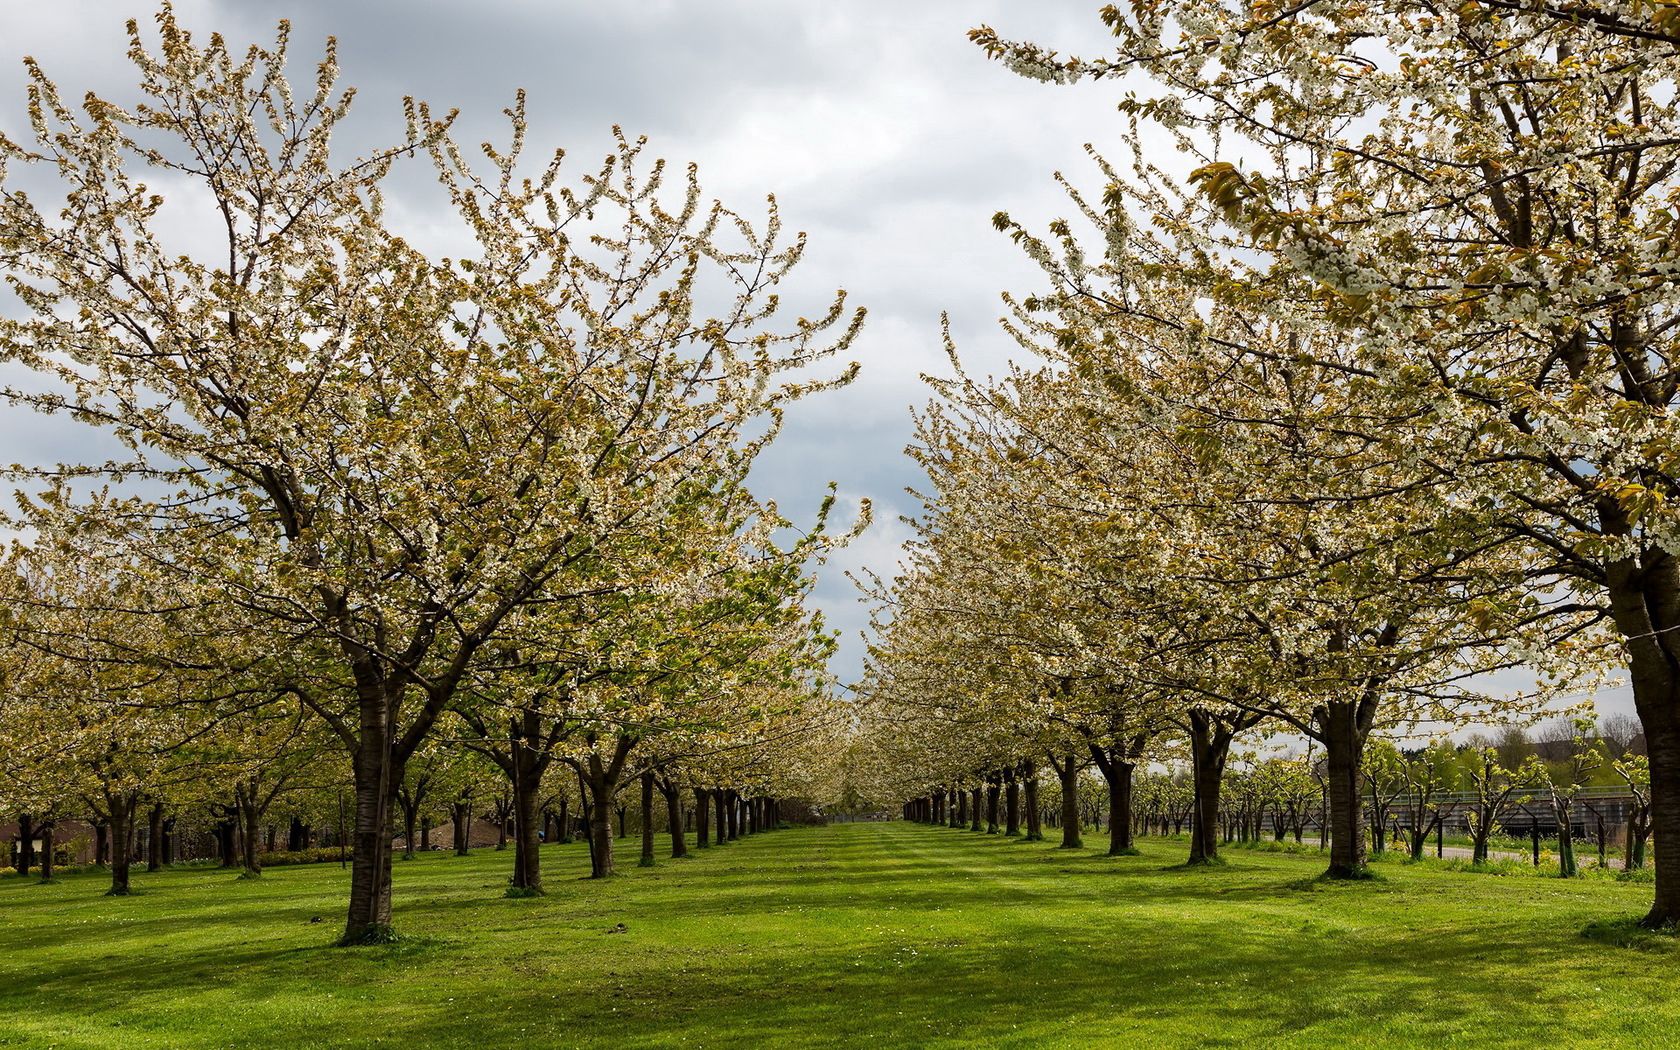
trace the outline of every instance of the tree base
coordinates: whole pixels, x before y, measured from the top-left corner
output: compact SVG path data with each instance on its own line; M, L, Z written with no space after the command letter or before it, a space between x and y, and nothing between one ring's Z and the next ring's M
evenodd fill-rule
M651 858L641 858L638 863L638 867L647 868L655 866L656 862Z
M1670 946L1667 942L1680 937L1680 926L1673 922L1651 926L1645 924L1645 920L1620 919L1616 920L1600 920L1590 923L1579 932L1583 938L1616 947L1649 950L1667 950Z
M1319 877L1323 881L1369 881L1377 879L1377 874L1367 866L1350 867L1339 865L1332 865Z
M1216 856L1190 857L1181 867L1185 868L1216 867L1227 866L1224 857Z
M1671 915L1653 910L1637 923L1640 929L1652 932L1680 935L1680 916Z
M105 892L104 896L127 896L132 895L131 889L127 887L118 888L114 887Z
M1134 847L1125 847L1118 849L1110 849L1107 853L1108 856L1137 856L1141 855L1141 851Z
M1057 849L1075 850L1084 848L1081 840L1075 840L1071 842L1065 841L1058 845Z
M511 899L520 899L540 897L545 895L543 890L539 887L521 886L510 885L505 891L504 896Z
M253 880L262 878L262 873L258 871L245 870L237 877L242 880Z
M393 927L386 925L374 925L354 934L348 931L335 943L339 947L352 947L382 945L395 943L400 939Z

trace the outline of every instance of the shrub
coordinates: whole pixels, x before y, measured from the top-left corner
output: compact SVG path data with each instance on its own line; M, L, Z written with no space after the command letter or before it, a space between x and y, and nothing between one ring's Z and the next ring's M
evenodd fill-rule
M1443 863L1446 870L1469 873L1508 876L1539 875L1546 877L1556 877L1559 873L1559 869L1555 861L1548 860L1543 852L1541 866L1535 867L1530 860L1520 860L1513 858L1500 858L1481 863L1475 863L1462 859L1449 859Z
M331 846L313 848L302 850L273 851L259 854L259 864L264 867L320 863L335 863L349 856L348 847Z
M1315 853L1319 851L1317 844L1297 843L1290 839L1279 841L1267 838L1245 842L1222 843L1220 848L1232 848L1271 853L1296 854Z

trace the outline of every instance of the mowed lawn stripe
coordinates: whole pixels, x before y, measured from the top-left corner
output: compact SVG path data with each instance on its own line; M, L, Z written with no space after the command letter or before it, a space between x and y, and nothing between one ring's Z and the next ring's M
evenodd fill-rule
M1382 861L1380 881L1348 885L1319 883L1320 858L1230 849L1224 868L1183 869L1184 842L1144 838L1141 856L1121 858L951 829L892 822L778 831L593 882L581 844L543 847L548 897L527 900L502 898L512 854L483 851L466 858L435 854L397 865L397 923L407 939L391 947L331 949L348 880L336 865L270 869L259 881L196 866L136 877L137 897L104 899L99 874L71 876L52 886L1 879L0 1046L98 1048L548 1046L954 1045L1335 1046L1665 1045L1680 1028L1680 952L1670 937L1623 949L1580 934L1589 922L1639 915L1650 887L1600 879L1564 880L1467 874Z

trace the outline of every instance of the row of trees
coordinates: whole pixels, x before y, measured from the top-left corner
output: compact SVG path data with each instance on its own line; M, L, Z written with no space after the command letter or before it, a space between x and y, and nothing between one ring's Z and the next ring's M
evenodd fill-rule
M1502 834L1555 835L1561 875L1574 876L1574 837L1578 826L1595 841L1602 865L1614 845L1628 871L1644 868L1650 831L1648 760L1578 723L1559 727L1559 739L1541 741L1550 760L1528 743L1520 729L1500 740L1401 748L1385 738L1372 740L1361 769L1364 812L1372 854L1400 842L1413 859L1424 858L1432 835L1441 849L1448 833L1469 845L1472 863L1488 862L1491 843ZM1108 806L1107 787L1094 766L1085 765L1075 778L1040 784L1030 764L969 787L957 782L937 785L904 805L905 818L981 831L1041 839L1044 828L1059 829L1063 848L1081 848L1085 827L1112 828L1112 820L1130 817L1110 853L1126 853L1134 835L1195 836L1197 798L1192 779L1164 752L1156 752L1164 761L1133 776L1129 805L1117 813ZM1322 851L1329 815L1327 763L1318 755L1260 758L1251 752L1238 755L1221 780L1218 819L1212 840L1197 843L1205 857L1217 857L1218 843L1311 839Z
M542 892L536 844L585 842L595 876L613 873L614 842L639 829L642 865L654 864L657 834L668 834L670 857L688 856L691 832L699 849L773 827L781 820L781 802L769 793L782 787L807 792L823 787L767 748L675 762L643 754L621 783L641 782L642 798L621 790L601 814L571 752L560 753L540 787L534 837L522 837L511 778L473 737L439 740L411 762L397 794L399 842L405 859L446 845L464 857L473 845L492 838L498 850L514 848L509 895L524 896ZM128 893L131 864L143 859L150 873L184 860L213 859L247 877L260 876L266 864L349 860L348 771L331 742L323 739L304 763L275 763L270 755L228 754L220 763L199 747L182 747L160 760L121 838L114 840L105 792L44 798L37 787L32 810L16 811L15 869L26 877L38 863L42 881L54 879L56 855L110 869L114 896ZM243 762L260 766L264 792L238 775ZM721 777L742 786L727 789L698 786ZM21 804L23 792L7 792L7 803Z
M811 315L785 319L780 290L801 257L804 238L785 236L773 198L758 222L703 197L694 169L674 173L622 134L598 169L568 180L561 153L531 161L523 97L508 110L509 140L472 160L450 134L454 116L409 99L404 137L356 159L332 149L354 94L340 89L332 44L303 92L287 81L288 27L272 46L238 51L217 35L198 43L165 5L154 42L130 22L138 100L70 103L31 61L27 136L0 136L0 269L20 308L0 319L0 354L25 376L3 392L9 403L98 427L114 454L108 461L14 470L21 507L4 522L21 537L6 558L0 809L96 817L124 844L142 808L195 791L236 806L251 833L287 787L325 776L350 784L352 871L344 943L390 935L393 825L435 766L481 755L506 777L516 835L515 888L538 892L537 827L547 779L573 777L589 814L596 874L612 871L607 815L628 776L660 788L765 797L801 784L807 746L839 722L825 665L833 639L809 605L810 567L849 536L829 529L831 499L800 525L748 490L747 475L795 401L849 381L856 368L823 365L851 344L863 319L839 293ZM450 256L421 250L389 221L381 189L394 170L429 163L452 219ZM125 891L127 848L115 849L113 890Z
M930 479L910 558L897 579L865 581L882 611L866 687L873 725L861 754L919 798L933 785L1008 780L1046 760L1066 779L1093 762L1110 786L1112 851L1124 852L1133 771L1166 755L1182 754L1194 781L1192 861L1215 856L1221 782L1233 739L1257 727L1309 739L1325 760L1330 874L1362 876L1368 839L1362 800L1368 741L1381 730L1438 737L1466 724L1517 720L1589 690L1606 669L1628 667L1648 755L1657 871L1650 925L1680 922L1680 685L1673 673L1680 588L1675 510L1677 250L1671 233L1680 186L1680 119L1672 98L1680 40L1661 13L1472 2L1448 10L1411 0L1272 6L1225 0L1164 0L1101 12L1118 45L1114 58L1076 59L979 28L973 39L1016 72L1053 82L1123 81L1132 155L1124 165L1095 156L1097 192L1066 182L1073 215L1038 232L1002 213L995 221L1042 270L1043 288L1007 301L1006 329L1031 356L997 378L969 375L954 346L910 450ZM1176 143L1186 180L1145 141ZM1532 677L1532 688L1493 688L1496 671Z

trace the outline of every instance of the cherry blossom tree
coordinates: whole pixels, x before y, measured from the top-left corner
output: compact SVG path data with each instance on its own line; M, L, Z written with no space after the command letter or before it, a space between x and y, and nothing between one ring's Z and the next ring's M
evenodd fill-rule
M218 36L198 44L166 6L157 16L158 45L130 26L140 100L127 105L89 95L77 112L42 70L30 64L28 143L0 137L0 266L29 315L0 322L0 351L41 378L7 393L8 401L103 426L130 450L124 462L38 472L39 518L99 512L110 535L188 606L221 606L243 647L261 649L282 689L329 726L352 759L355 783L354 866L343 942L379 940L391 932L390 830L403 769L516 611L580 597L567 587L588 578L588 592L625 585L613 568L669 525L687 487L743 477L793 401L850 378L812 368L850 343L863 319L837 297L825 313L781 323L777 289L800 259L803 240L785 238L773 200L760 224L704 198L693 169L675 179L622 134L595 172L564 185L561 154L527 169L523 99L509 109L510 144L485 148L488 169L475 169L449 136L450 118L411 101L405 139L356 161L335 159L331 138L350 110L330 42L310 92L294 93L286 77L288 33L240 55ZM457 259L429 259L389 227L378 188L395 161L415 153L429 154L468 247ZM171 189L188 183L221 243L211 252L179 251L167 231L190 218L164 211ZM10 176L23 167L49 170L63 190L62 206L42 209ZM76 483L86 477L123 485L95 507Z

